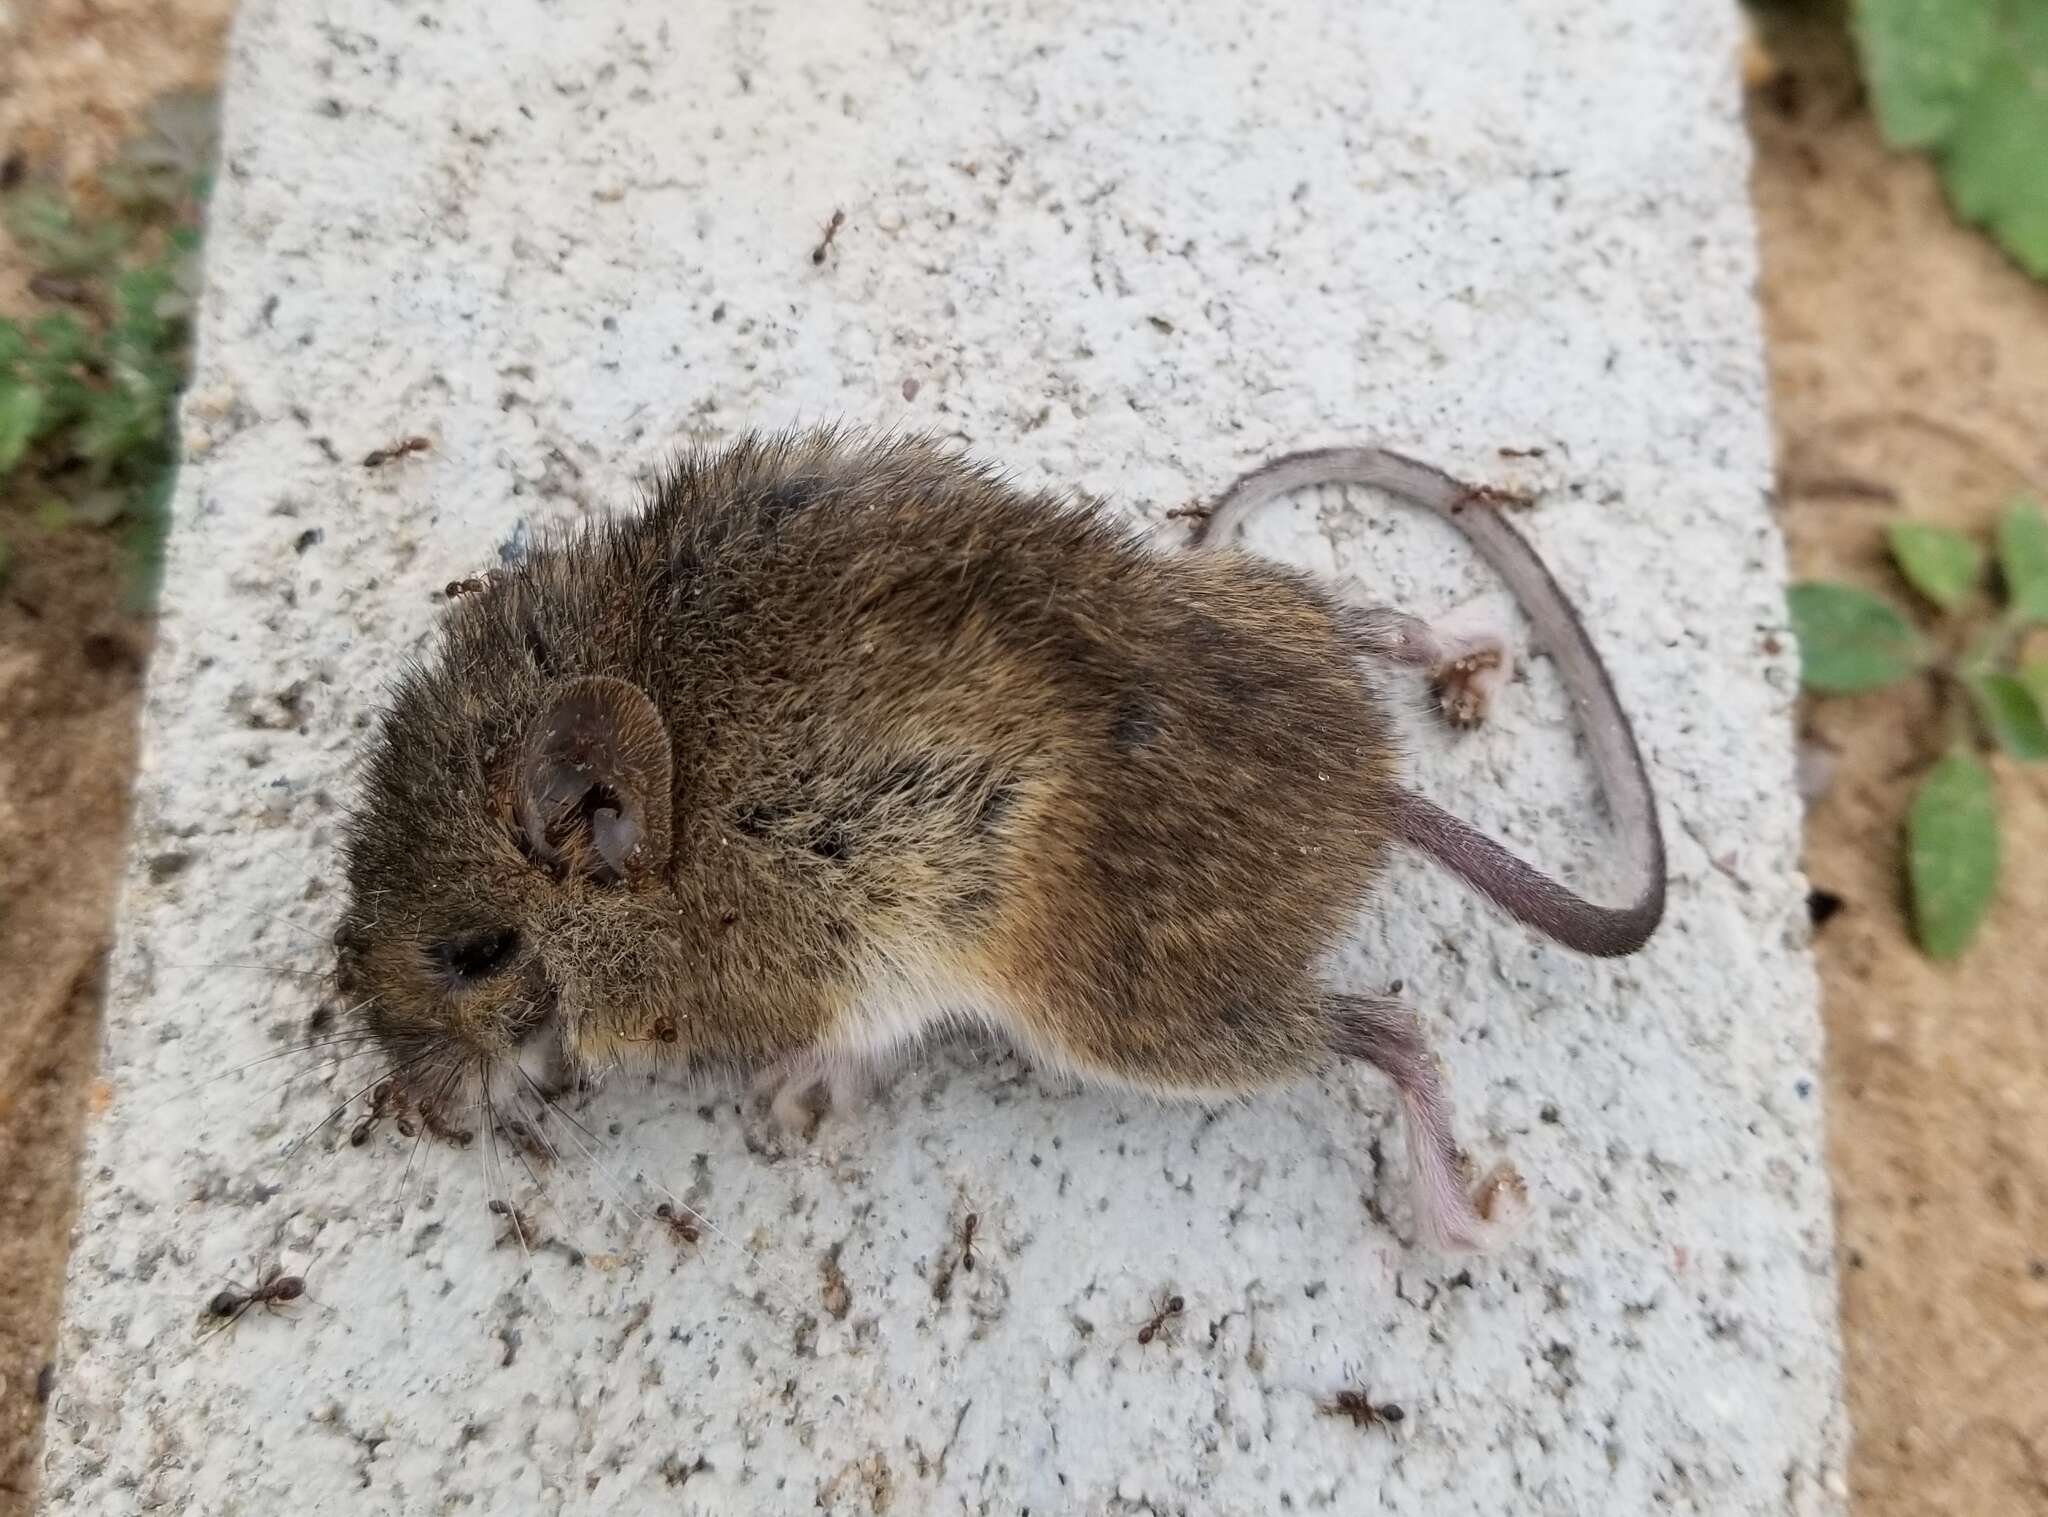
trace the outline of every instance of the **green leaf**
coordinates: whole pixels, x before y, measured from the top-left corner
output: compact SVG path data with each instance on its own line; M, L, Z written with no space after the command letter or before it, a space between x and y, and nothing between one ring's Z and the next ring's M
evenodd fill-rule
M130 455L155 443L163 433L166 417L160 399L147 387L121 384L94 393L77 430L76 448L79 455L97 467L102 477L125 461Z
M2029 620L2048 620L2048 519L2039 503L2025 496L2012 501L1999 522L1998 537L2000 566L2005 582L2008 602L2013 611ZM2044 138L2044 174L2048 174L2048 138Z
M1919 786L1908 815L1908 875L1916 934L1930 958L1954 960L1972 939L1995 891L1999 867L1999 844L1995 794L1989 769L1971 754L1954 753L1940 761Z
M43 397L40 391L28 381L0 374L0 479L10 474L26 453L35 436L42 417Z
M1800 645L1803 681L1809 687L1826 693L1849 694L1878 689L1912 673L1920 665L1919 639L1905 618L1885 600L1849 586L1808 582L1792 586L1788 595L1792 624Z
M34 350L33 360L40 369L61 368L80 362L88 355L92 345L91 334L84 324L68 312L55 312L38 319L29 330L28 336Z
M1995 0L1857 0L1852 24L1864 74L1881 127L1895 147L1928 147L1942 142L1959 121L1991 59L1997 32Z
M2034 691L2020 678L1999 672L1971 676L1965 683L1987 729L2003 749L2017 758L2032 760L2048 758L2048 725Z
M2048 141L2048 5L2039 0L1855 0L1853 28L1880 125L1893 145L1934 151L1951 201L1960 217L1984 225L2014 259L2036 277L2048 277L2048 173L2042 172L2042 144Z
M1966 598L1982 573L1985 555L1980 543L1967 535L1944 528L1910 521L1895 522L1889 532L1891 551L1901 571L1913 587L1941 609L1953 610Z
M2001 31L1974 93L1960 115L1942 150L1943 177L1959 215L1986 226L2017 262L2035 277L2048 278L2048 95L2048 5L2038 0L2014 0L2003 7Z
M27 259L39 269L66 275L87 274L110 267L129 237L120 226L81 222L62 198L44 189L30 189L9 196L4 208L5 225Z
M2017 677L2033 697L2038 707L2044 712L2048 712L2048 660L2034 660L2021 665L2017 672Z

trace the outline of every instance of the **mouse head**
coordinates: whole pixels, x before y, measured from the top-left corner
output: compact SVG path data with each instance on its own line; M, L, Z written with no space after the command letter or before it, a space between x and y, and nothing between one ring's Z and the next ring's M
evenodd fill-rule
M403 683L373 747L363 799L351 822L345 855L350 898L336 938L338 984L364 1026L382 1045L403 1087L424 1103L552 1090L593 1062L585 1053L644 1038L673 999L677 977L670 876L672 762L667 731L651 698L636 684L608 675L504 681L451 656L438 671L418 671Z

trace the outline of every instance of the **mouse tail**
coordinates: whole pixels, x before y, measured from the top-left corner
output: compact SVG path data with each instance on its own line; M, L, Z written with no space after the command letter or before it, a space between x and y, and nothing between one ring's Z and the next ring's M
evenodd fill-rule
M1394 790L1394 835L1474 888L1509 915L1573 951L1601 958L1631 954L1647 941L1661 921L1665 900L1665 881L1660 870L1637 900L1627 906L1613 907L1591 903L1451 813L1413 791Z
M1666 892L1666 851L1648 770L1609 674L1574 607L1532 545L1500 512L1500 495L1464 484L1436 468L1375 446L1315 449L1283 456L1239 478L1193 528L1193 545L1212 547L1231 541L1251 513L1277 497L1318 485L1342 484L1375 487L1431 512L1455 527L1505 583L1530 619L1538 646L1552 657L1586 734L1607 804L1637 881L1633 903L1619 908L1591 904L1436 805L1412 793L1398 791L1396 833L1522 922L1575 951L1602 956L1625 954L1641 946L1661 922Z

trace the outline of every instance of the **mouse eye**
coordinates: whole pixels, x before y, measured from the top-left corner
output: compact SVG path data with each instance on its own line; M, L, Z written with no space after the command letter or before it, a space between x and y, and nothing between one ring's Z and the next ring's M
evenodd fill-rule
M475 984L493 977L508 967L518 952L520 941L517 931L510 928L486 929L449 939L435 945L429 951L429 956L438 968L451 979L463 985Z

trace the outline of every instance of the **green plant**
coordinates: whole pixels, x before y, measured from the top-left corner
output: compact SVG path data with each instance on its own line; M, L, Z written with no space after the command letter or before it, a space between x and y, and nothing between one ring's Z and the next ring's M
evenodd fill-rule
M148 132L129 145L100 178L112 211L94 216L46 188L30 184L0 196L0 222L36 273L29 286L46 308L25 321L0 317L0 499L46 528L124 526L134 569L130 594L146 600L154 591L176 462L175 401L187 374L190 316L197 288L198 221L212 156L211 98L173 95L158 104Z
M2024 497L2010 503L1998 522L1995 547L2003 605L1989 620L1962 623L1961 652L1948 655L1889 600L1841 583L1801 582L1790 589L1790 613L1800 644L1804 684L1825 695L1873 692L1914 676L1933 677L1950 697L1945 752L1918 785L1906 822L1906 875L1916 934L1924 951L1936 959L1955 959L1969 945L1996 890L2000 850L1994 779L1979 751L1991 745L2027 762L2048 759L2048 660L2021 656L2029 630L2048 623L2048 517L2038 502ZM1890 554L1905 580L1940 613L1959 619L1976 597L1990 556L1981 542L1961 533L1913 522L1899 522L1890 529Z
M1853 0L1852 29L1879 124L1894 146L1927 150L1934 155L1952 203L1962 218L1983 225L2020 265L2037 277L2048 277L2048 0Z

